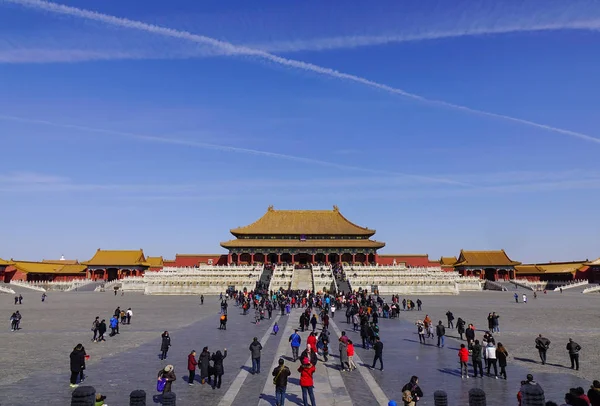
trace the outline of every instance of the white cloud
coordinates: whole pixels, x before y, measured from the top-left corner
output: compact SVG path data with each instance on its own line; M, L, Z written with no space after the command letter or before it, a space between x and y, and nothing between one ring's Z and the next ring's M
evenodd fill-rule
M552 126L502 114L490 112L444 101L432 99L362 77L298 60L278 56L262 50L245 46L240 46L224 41L202 35L193 34L189 32L160 26L83 9L39 0L4 0L5 2L17 4L38 10L69 16L80 19L99 22L110 26L126 28L164 37L186 41L208 47L228 56L236 56L257 58L283 66L351 82L424 103L460 111L471 114L498 119L552 132L594 143L600 145L600 138L579 132Z

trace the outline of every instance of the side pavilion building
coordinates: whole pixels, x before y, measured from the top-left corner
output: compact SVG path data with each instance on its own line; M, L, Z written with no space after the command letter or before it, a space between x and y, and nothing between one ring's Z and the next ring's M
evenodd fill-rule
M277 263L306 264L346 262L351 263L377 263L377 250L384 247L385 243L370 239L377 231L356 225L344 217L335 205L332 210L275 210L271 205L262 217L250 225L229 230L235 239L220 243L222 247L228 250L228 263Z
M481 278L493 281L515 279L515 266L522 263L510 259L504 250L488 251L469 251L461 250L458 259L453 265L455 270L459 272L462 276L477 276Z
M141 276L151 266L157 265L148 263L142 249L138 250L104 250L98 249L95 255L88 261L82 263L87 266L87 271L89 279L110 281L127 276Z

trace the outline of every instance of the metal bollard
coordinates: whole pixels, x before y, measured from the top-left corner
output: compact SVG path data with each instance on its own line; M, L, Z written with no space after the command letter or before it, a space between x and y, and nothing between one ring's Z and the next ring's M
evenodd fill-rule
M72 395L71 406L95 406L96 395L96 391L94 387L88 386L79 386L73 391Z
M135 390L131 392L130 397L130 406L146 406L146 395L145 391L141 390Z
M473 388L469 390L469 406L486 406L486 395L484 391L482 389L478 388Z
M441 390L438 390L434 392L434 406L448 406L447 395L445 391Z
M166 394L165 392L162 398L162 405L165 406L176 406L176 397L175 393L171 392L167 392Z

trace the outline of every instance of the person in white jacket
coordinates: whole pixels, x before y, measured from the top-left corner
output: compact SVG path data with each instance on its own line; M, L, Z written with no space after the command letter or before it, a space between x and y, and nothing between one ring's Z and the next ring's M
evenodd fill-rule
M489 341L485 349L486 357L488 362L487 363L487 375L490 376L490 368L493 366L494 371L495 375L495 379L498 379L497 361L496 354L496 348L493 342Z

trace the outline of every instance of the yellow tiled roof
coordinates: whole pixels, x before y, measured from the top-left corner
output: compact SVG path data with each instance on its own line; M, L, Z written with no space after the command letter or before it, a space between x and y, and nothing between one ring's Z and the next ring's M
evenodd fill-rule
M513 261L507 256L504 250L490 251L469 251L461 250L458 260L454 265L457 266L510 266L519 265L521 262Z
M7 266L12 265L12 262L4 260L0 258L0 266Z
M445 266L452 266L457 262L457 258L455 257L441 257L440 261L440 265Z
M42 263L46 263L63 264L79 264L78 260L59 260L61 259L55 260L48 260L44 259L43 261L42 259Z
M296 248L300 249L305 248L372 248L377 249L385 247L385 243L371 240L356 240L348 239L344 240L326 239L300 241L288 239L284 240L280 239L238 239L220 243L225 249L233 248Z
M93 266L147 266L145 257L142 249L136 250L104 250L98 249L93 258L82 264Z
M600 265L600 258L599 258L595 260L590 262L586 262L585 265L592 266L596 266Z
M17 261L13 264L18 270L27 273L52 274L77 274L85 271L87 267L84 265L66 264L62 264L48 263L38 262Z
M271 205L265 214L255 222L247 226L231 229L231 233L235 235L262 235L266 234L277 235L287 234L300 235L373 235L376 231L357 225L347 220L340 212L336 205L333 210L275 210Z
M570 262L566 263L557 263L535 264L528 264L516 266L515 267L517 274L548 273L574 273L582 267L586 266L584 262Z
M146 263L151 267L162 267L163 265L163 257L161 256L157 257L147 257L146 259Z

